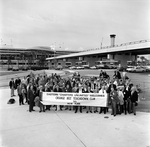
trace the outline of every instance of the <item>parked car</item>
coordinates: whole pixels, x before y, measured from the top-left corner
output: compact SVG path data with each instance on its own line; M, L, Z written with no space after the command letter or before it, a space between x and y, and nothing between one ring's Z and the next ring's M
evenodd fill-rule
M70 69L73 70L71 69L76 69L76 67L75 66L72 66L68 68Z
M8 71L12 70L11 66L10 68L9 66Z
M29 70L33 70L36 71L37 70L41 70L48 69L48 67L40 66L31 66L26 68Z
M28 67L21 66L23 67L19 67L19 70L27 71L28 69Z
M82 66L77 66L76 69L84 69L84 67Z
M145 70L144 68L139 66L134 66L136 67L130 67L126 69L126 71L131 72L146 72L146 68Z
M103 64L99 64L101 65L96 65L96 68L98 69L102 69L106 66Z
M70 68L72 66L66 65L65 64L65 68Z
M109 64L111 65L108 65L110 69L117 69L118 66L113 64Z
M96 66L91 66L90 69L97 69Z
M28 69L28 67L23 67L22 69L23 71L27 71Z
M145 72L149 72L150 70L150 66L142 66L142 68L143 68L147 71Z
M15 71L19 71L19 68L17 67L13 67L12 70Z
M58 70L62 70L64 68L60 65L59 65L54 69Z
M89 65L83 65L81 66L85 68L83 69L89 69L90 68Z
M113 68L109 65L106 65L106 64L101 68L104 69L111 69Z

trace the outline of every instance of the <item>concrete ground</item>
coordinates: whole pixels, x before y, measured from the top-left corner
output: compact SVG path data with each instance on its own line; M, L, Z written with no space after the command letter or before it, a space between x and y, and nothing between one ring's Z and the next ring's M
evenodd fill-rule
M16 104L6 104L10 97L10 90L7 88L1 88L0 91L0 145L3 147L150 147L150 113L138 112L136 116L132 114L124 115L125 114L119 115L115 117L111 115L111 110L106 114L90 113L86 114L84 109L82 113L76 113L76 114L72 111L65 110L61 111L56 111L52 110L41 113L39 113L39 107L34 107L35 111L29 114L27 103L26 105L19 106L18 100L18 96L15 96Z

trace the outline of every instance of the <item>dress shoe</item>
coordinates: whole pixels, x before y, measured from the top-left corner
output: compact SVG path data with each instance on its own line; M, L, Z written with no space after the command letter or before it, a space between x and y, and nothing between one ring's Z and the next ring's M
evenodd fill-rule
M36 111L34 109L31 111Z
M73 112L76 113L77 113L77 111Z
M133 114L136 115L136 113Z
M88 111L85 112L88 113Z
M41 111L40 109L39 113L43 112Z
M92 111L89 112L92 113Z

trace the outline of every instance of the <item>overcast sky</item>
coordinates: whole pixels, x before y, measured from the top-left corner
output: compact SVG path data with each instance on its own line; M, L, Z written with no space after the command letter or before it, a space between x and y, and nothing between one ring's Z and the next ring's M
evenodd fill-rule
M0 0L0 38L3 42L3 44L11 45L11 38L14 47L18 47L29 48L35 46L50 46L53 44L57 46L57 48L61 46L62 49L67 48L71 50L87 49L100 47L101 42L102 40L102 46L110 45L110 34L116 34L116 44L119 44L132 41L136 41L146 39L150 39L150 0Z

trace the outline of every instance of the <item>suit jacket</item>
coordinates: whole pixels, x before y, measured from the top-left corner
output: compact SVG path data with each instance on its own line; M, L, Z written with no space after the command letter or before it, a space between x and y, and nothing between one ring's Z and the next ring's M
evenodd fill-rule
M9 83L10 89L13 88L15 88L15 82L14 81L10 81Z
M35 96L33 91L30 89L29 89L27 93L28 97L29 100L34 101Z
M19 86L17 88L18 95L21 95L22 93L22 88L23 87Z
M21 82L21 80L20 79L16 79L15 81L16 89L17 87L18 86L19 86Z
M123 92L124 96L124 100L128 100L126 99L130 98L131 94L131 92L125 88Z
M133 103L137 101L138 101L138 95L137 91L134 91L132 95L131 93L131 102L133 102Z
M113 91L113 93L111 90L110 95L111 98L113 102L114 100L116 103L119 102L117 91Z

